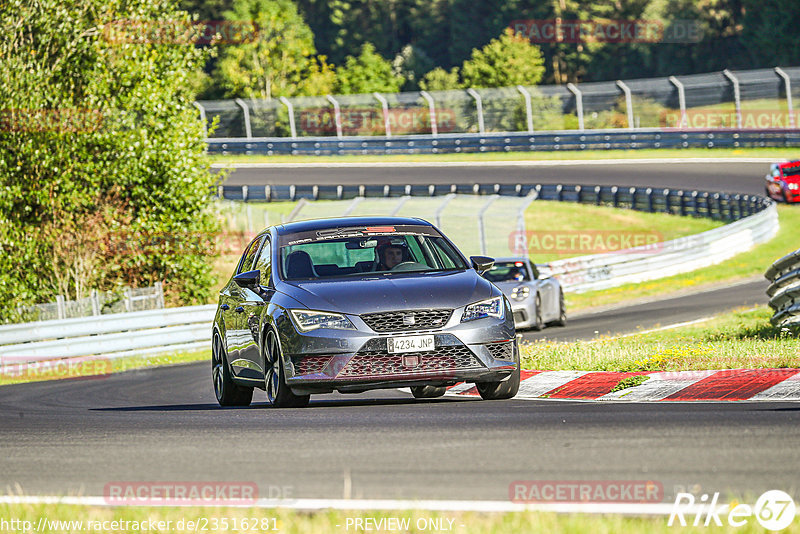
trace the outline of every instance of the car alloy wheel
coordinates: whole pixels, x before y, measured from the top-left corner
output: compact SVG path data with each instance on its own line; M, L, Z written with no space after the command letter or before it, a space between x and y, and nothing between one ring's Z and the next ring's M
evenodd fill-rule
M534 322L532 326L532 330L539 331L543 329L544 325L542 317L541 304L541 295L537 292L535 301L534 316Z
M264 350L265 374L265 387L268 399L271 404L276 407L301 407L305 406L309 403L310 395L295 395L287 385L285 379L279 343L274 332L270 330L265 337Z
M230 371L228 367L225 355L225 350L220 335L215 333L213 338L212 349L212 379L217 400L220 406L249 406L252 400L253 388L249 387L243 387L233 382Z

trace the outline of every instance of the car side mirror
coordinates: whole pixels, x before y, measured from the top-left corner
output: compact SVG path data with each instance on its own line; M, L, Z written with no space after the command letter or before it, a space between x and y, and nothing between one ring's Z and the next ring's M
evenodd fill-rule
M494 258L489 257L485 256L471 256L470 259L472 265L479 274L482 274L489 270L493 267L495 262Z
M251 270L235 275L233 279L234 281L239 287L252 290L257 292L259 290L260 282L260 270Z

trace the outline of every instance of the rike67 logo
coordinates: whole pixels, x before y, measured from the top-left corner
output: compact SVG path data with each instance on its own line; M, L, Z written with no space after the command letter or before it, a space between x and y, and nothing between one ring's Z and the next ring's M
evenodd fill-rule
M668 521L668 526L676 525L686 526L690 520L693 526L723 526L723 519L727 520L728 525L734 527L743 527L754 517L763 528L772 531L781 531L793 523L796 513L796 506L791 496L781 490L770 490L761 495L753 506L741 503L732 503L726 507L717 506L719 492L715 493L709 502L707 494L702 495L698 503L693 494L687 493L678 493Z

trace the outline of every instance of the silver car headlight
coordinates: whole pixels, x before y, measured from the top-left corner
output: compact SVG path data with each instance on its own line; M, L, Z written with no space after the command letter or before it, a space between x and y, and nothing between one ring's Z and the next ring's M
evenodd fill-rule
M511 298L515 300L520 301L525 300L530 294L530 288L526 286L522 286L516 287L511 291Z
M489 317L494 317L500 319L504 319L505 309L502 296L492 298L471 304L466 307L461 321L464 322Z
M299 331L306 332L320 328L335 329L350 329L354 330L355 328L351 321L341 314L329 312L310 310L289 310L296 326Z

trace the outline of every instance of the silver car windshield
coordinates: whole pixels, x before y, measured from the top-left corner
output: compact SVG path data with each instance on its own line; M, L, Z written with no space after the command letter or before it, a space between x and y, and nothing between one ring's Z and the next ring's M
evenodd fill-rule
M350 228L311 233L291 234L281 239L280 258L283 280L298 280L362 275L372 273L387 274L405 272L431 272L451 270L462 270L468 268L462 257L447 240L430 227L413 227L377 232L364 229Z

